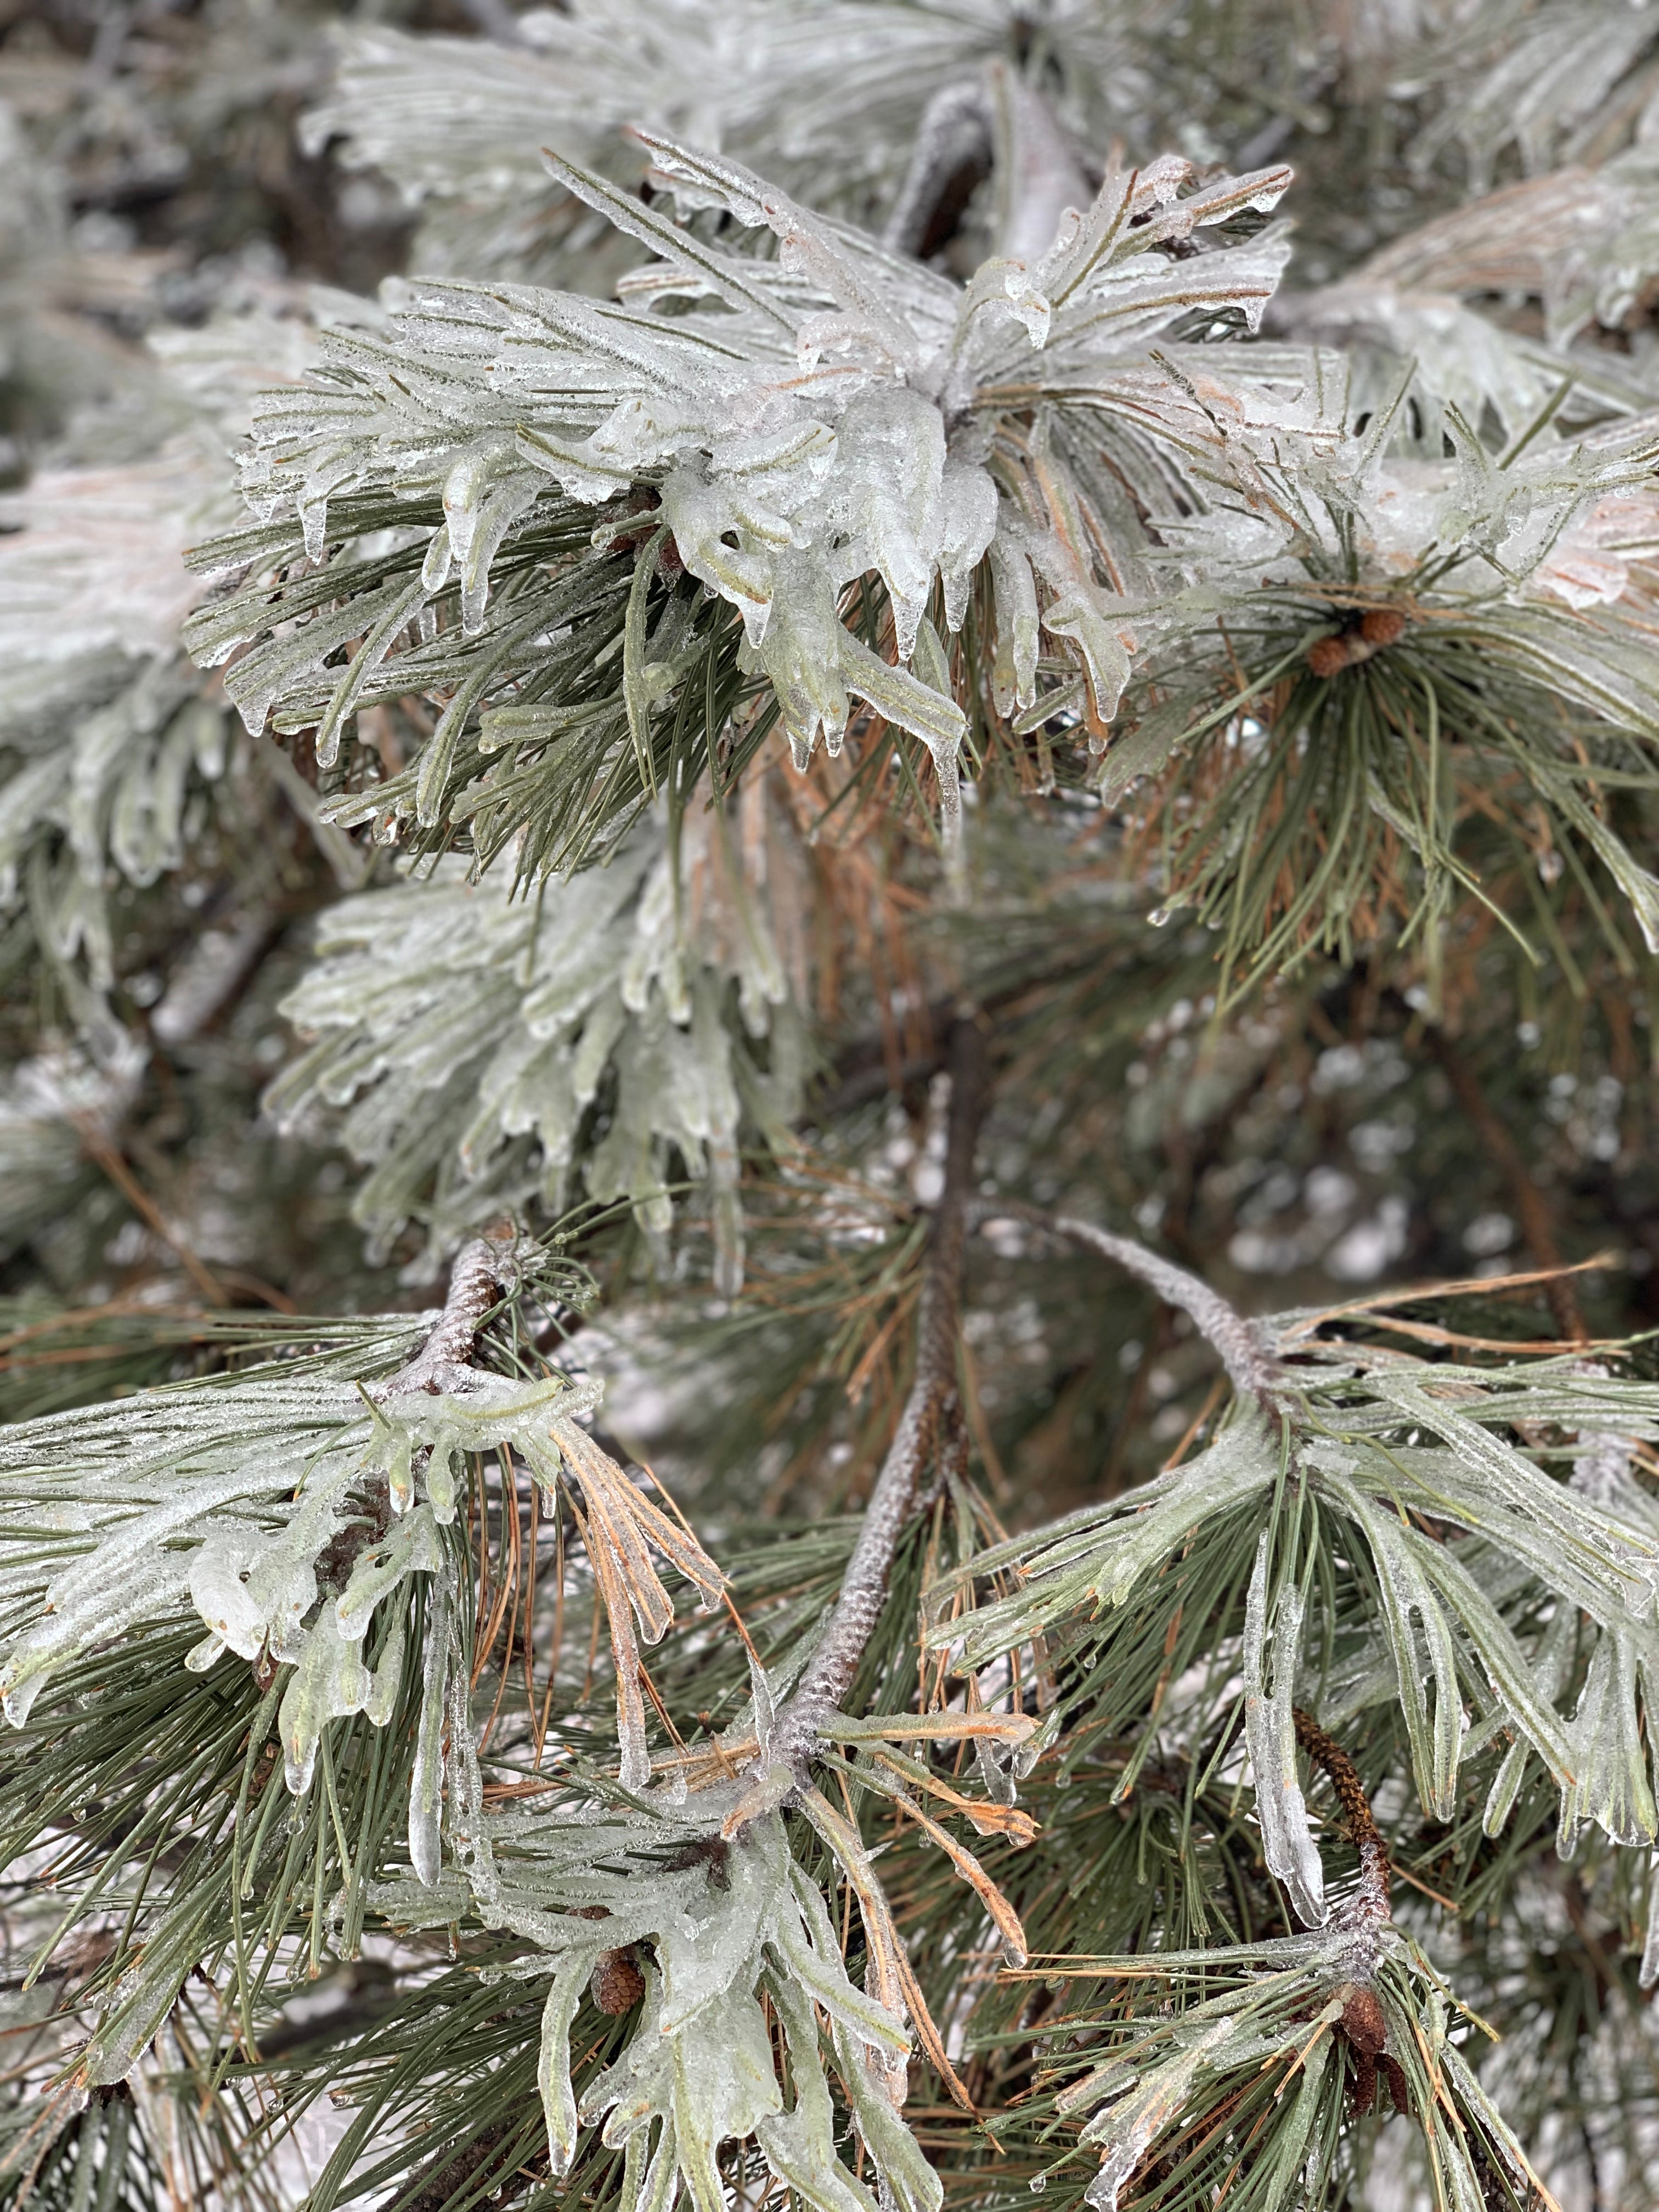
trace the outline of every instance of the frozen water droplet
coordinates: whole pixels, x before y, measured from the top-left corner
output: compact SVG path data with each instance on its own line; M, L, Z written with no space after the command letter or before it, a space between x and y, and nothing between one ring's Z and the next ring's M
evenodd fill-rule
M46 1678L43 1671L19 1683L9 1682L0 1695L0 1708L9 1723L20 1729L26 1724L31 1708Z
M447 580L451 564L452 550L447 529L439 529L433 533L422 565L422 580L428 591L435 592L442 588Z
M1029 2191L1035 2195L1040 2195L1045 2192L1048 2184L1048 2178L1046 2174L1039 2174L1031 2178L1028 2184Z
M1165 927L1171 919L1171 910L1164 907L1159 907L1151 910L1146 918L1149 927L1158 928Z

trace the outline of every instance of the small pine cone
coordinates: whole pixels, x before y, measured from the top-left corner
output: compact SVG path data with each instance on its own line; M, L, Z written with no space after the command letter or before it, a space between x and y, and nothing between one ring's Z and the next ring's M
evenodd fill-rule
M1351 2111L1355 2118L1367 2117L1374 2109L1377 2081L1377 2061L1369 2051L1358 2051L1356 2055L1354 2074L1351 2092Z
M1353 1987L1346 1997L1340 2021L1342 2030L1356 2050L1374 2058L1382 2052L1387 2039L1387 2026L1382 2007L1375 1991L1368 1987Z
M1333 678L1351 665L1352 641L1349 636L1340 635L1320 639L1309 647L1306 656L1307 662L1314 675L1324 678Z
M1403 2068L1396 2058L1384 2055L1379 2062L1387 2079L1395 2113L1402 2117L1409 2115L1410 2107L1407 2080Z
M599 2009L612 2018L629 2011L645 1995L645 1981L629 1948L604 1952L596 1962L591 1982L592 1995Z
M1359 633L1364 642L1375 650L1395 645L1403 635L1407 626L1407 617L1398 608L1387 607L1370 609L1364 615Z

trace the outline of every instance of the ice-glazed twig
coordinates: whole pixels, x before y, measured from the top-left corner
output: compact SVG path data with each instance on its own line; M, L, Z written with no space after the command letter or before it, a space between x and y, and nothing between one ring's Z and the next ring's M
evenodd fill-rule
M517 1238L482 1237L465 1245L453 1263L448 1292L441 1313L419 1352L373 1394L380 1400L420 1392L434 1395L465 1386L472 1349L480 1325L502 1291L514 1286L519 1275L519 1249Z
M926 259L948 241L974 191L990 172L994 154L994 111L984 82L977 79L946 85L928 101L917 129L908 169L886 227L884 240L889 251Z
M994 61L979 77L946 86L928 103L918 128L909 167L883 240L889 250L926 260L948 245L976 187L994 170L997 180L996 253L1024 261L1034 260L1052 246L1066 209L1088 207L1091 187L1063 126L1048 105L1017 70Z
M891 1561L915 1503L919 1485L957 1388L956 1352L963 1265L976 1145L989 1094L986 1039L975 1015L961 1014L952 1024L949 1055L951 1089L945 1181L933 1225L920 1296L915 1375L870 1499L836 1607L799 1686L778 1719L773 1739L774 1757L797 1767L812 1757L823 1723L848 1687L882 1610Z
M1376 1824L1357 1770L1349 1754L1307 1711L1297 1706L1291 1713L1297 1743L1330 1780L1360 1862L1359 1885L1340 1908L1337 1917L1357 1936L1369 1943L1378 1927L1390 1919L1390 1863L1387 1843Z
M1219 1356L1237 1392L1256 1399L1270 1414L1276 1414L1282 1379L1279 1365L1257 1327L1201 1279L1140 1244L1073 1217L1053 1214L1012 1199L974 1198L968 1207L971 1224L977 1228L995 1218L1015 1218L1099 1254L1148 1285L1168 1304L1184 1310Z

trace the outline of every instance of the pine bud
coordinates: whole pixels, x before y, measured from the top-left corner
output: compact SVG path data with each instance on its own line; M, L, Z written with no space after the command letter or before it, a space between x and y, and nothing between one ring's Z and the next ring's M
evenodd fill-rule
M1308 650L1305 660L1316 676L1329 678L1373 657L1375 653L1397 642L1408 627L1407 616L1396 607L1367 609L1356 627L1347 628L1337 635L1317 640Z

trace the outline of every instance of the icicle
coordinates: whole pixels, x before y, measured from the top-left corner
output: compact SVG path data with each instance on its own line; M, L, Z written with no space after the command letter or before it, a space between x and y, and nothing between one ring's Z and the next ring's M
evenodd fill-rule
M296 511L301 524L304 548L307 555L313 562L321 562L325 550L328 495L325 489L311 497L302 497L296 501Z
M378 1407L374 1408L374 1423L367 1463L386 1474L390 1503L393 1514L400 1516L408 1512L414 1503L416 1492L412 1465L413 1441L409 1427L402 1419L382 1412Z
M476 635L483 629L490 566L508 530L536 502L536 484L520 480L501 486L483 505L461 568L461 605L463 629L467 635Z
M211 1632L192 1646L185 1656L185 1669L193 1673L202 1673L210 1670L227 1648L224 1638Z
M453 550L448 528L441 528L434 532L428 544L421 570L421 582L425 593L434 595L441 591L447 580L452 563ZM422 611L424 630L424 618L428 611L424 607ZM432 633L435 635L435 617Z
M570 2071L570 2029L586 1990L598 1946L576 1946L559 1961L543 2013L537 2081L547 2126L550 2160L554 2178L558 2179L568 2172L578 2140L578 2115Z
M406 1646L405 1621L400 1617L389 1635L380 1657L373 1672L370 1691L362 1710L375 1728L383 1728L390 1723L400 1686Z
M445 1556L430 1505L417 1506L383 1542L362 1553L355 1564L346 1589L334 1607L339 1635L347 1641L360 1641L367 1631L377 1606L413 1571L434 1573L441 1568Z
M418 1881L428 1887L437 1881L441 1864L440 1820L442 1782L442 1741L453 1570L447 1565L429 1588L422 1664L422 1697L410 1786L408 1836L411 1863Z
M20 1729L26 1724L31 1708L46 1679L48 1668L43 1665L37 1671L26 1674L15 1658L0 1674L0 1705L9 1723Z
M284 1750L286 1785L294 1796L303 1796L310 1786L317 1749L325 1727L333 1719L361 1710L370 1694L371 1681L357 1646L341 1638L333 1609L325 1606L308 1636L303 1652L285 1691L278 1713L278 1732Z
M1040 623L1036 592L1029 559L1018 544L1011 542L1005 518L1004 526L992 542L990 556L996 611L996 640L992 673L993 697L998 713L1006 717L1035 705Z
M1248 1592L1243 1639L1247 1747L1255 1779L1257 1812L1268 1869L1285 1884L1299 1917L1306 1926L1321 1926L1326 1920L1322 1863L1310 1831L1305 1803L1297 1778L1292 1704L1302 1624L1302 1595L1292 1585L1280 1594L1272 1633L1273 1689L1270 1697L1266 1689L1267 1629L1266 1586L1268 1534L1262 1533Z
M1638 1977L1638 1985L1644 1991L1659 1985L1659 1854L1655 1854L1649 1896L1647 1928Z
M191 1597L205 1626L219 1641L250 1660L256 1656L267 1635L267 1617L242 1578L246 1562L240 1537L215 1533L192 1554L188 1572Z
M1633 1638L1613 1629L1603 1629L1593 1651L1571 1731L1577 1780L1562 1791L1557 1852L1564 1860L1573 1856L1582 1823L1595 1820L1615 1843L1632 1848L1653 1844L1657 1824L1638 1711L1637 1657Z
M840 444L833 478L850 535L862 541L889 591L899 661L908 663L930 591L936 555L945 456L944 416L931 401L902 386L886 386L860 395L848 405L840 424Z
M425 1487L434 1520L441 1525L451 1525L455 1518L458 1470L460 1455L455 1443L441 1438L433 1443L425 1474Z
M448 542L455 562L465 565L485 503L495 484L513 458L513 441L504 434L487 434L465 449L451 465L444 483L442 501L447 526Z
M971 578L996 534L999 504L995 484L984 469L951 459L945 464L939 501L938 563L944 588L946 628L952 635L960 630L966 611Z

